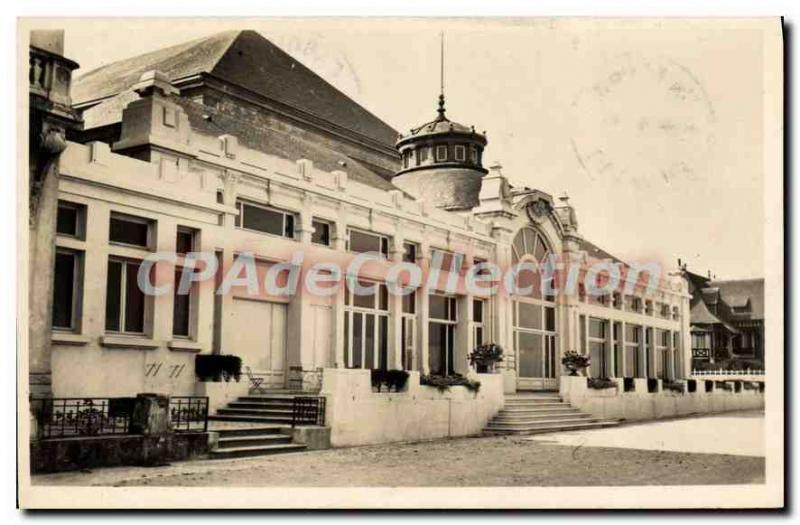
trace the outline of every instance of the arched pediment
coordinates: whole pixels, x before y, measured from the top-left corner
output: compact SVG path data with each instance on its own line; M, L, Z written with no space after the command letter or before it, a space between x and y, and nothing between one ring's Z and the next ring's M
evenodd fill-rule
M532 224L541 225L546 222L551 223L559 236L563 238L564 228L556 212L552 196L544 192L537 190L525 190L525 192L515 195L514 199L513 208L525 216Z

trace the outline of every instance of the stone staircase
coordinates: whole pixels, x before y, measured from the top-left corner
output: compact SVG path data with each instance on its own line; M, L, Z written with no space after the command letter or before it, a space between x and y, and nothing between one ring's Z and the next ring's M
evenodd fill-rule
M242 423L238 425L234 424L221 428L211 427L211 430L219 433L219 438L216 448L210 451L210 459L224 459L259 456L292 452L299 452L305 450L306 446L302 444L293 443L291 435L283 433L283 426L257 426Z
M506 397L503 409L492 419L484 430L485 434L493 435L504 434L529 434L608 427L618 425L618 420L603 420L595 418L578 410L562 400L557 392L538 392L536 393L520 393Z
M292 436L285 430L291 428L294 395L309 395L309 393L289 390L271 390L261 394L252 393L228 404L225 408L218 409L216 414L209 415L209 430L220 433L217 447L209 453L212 459L222 459L258 456L301 451L306 450L306 445L293 442Z

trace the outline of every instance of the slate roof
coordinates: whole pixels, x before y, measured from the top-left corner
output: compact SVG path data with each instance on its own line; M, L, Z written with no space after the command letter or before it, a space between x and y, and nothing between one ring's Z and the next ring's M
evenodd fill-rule
M164 73L174 82L201 74L212 76L331 123L335 125L393 148L398 132L258 33L250 30L224 32L105 65L76 78L72 88L72 101L79 106L94 101L111 97L129 90L145 71L158 70Z
M744 306L749 299L751 309L747 316L751 319L764 319L764 278L758 279L724 280L709 281L709 286L719 289L719 296L721 300L731 306ZM733 312L733 315L740 315Z
M610 259L615 262L628 266L626 263L617 257L607 252L603 249L589 241L585 239L581 239L579 243L579 250L586 251L589 256L599 260Z

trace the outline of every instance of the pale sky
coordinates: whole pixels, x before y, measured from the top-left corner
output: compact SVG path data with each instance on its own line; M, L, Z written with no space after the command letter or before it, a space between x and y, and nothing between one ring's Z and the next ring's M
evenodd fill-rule
M704 274L709 269L722 279L764 276L763 241L762 34L755 26L708 20L621 21L580 19L450 20L287 19L97 20L88 23L67 19L58 24L66 29L66 55L82 64L79 73L113 61L229 29L255 29L402 133L434 117L439 85L439 31L445 32L445 88L448 118L487 131L486 166L498 161L513 184L540 189L557 197L567 192L577 212L581 235L617 256L632 261L658 260L672 267L680 256L693 271Z

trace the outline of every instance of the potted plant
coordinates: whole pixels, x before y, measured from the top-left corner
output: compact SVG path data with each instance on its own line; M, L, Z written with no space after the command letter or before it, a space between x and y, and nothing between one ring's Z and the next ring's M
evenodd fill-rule
M493 373L495 364L502 361L503 350L501 346L493 343L476 346L469 355L469 362L475 368L478 373Z
M589 367L591 361L590 356L579 353L573 350L568 350L562 358L562 365L570 371L570 376L577 376L579 372Z

